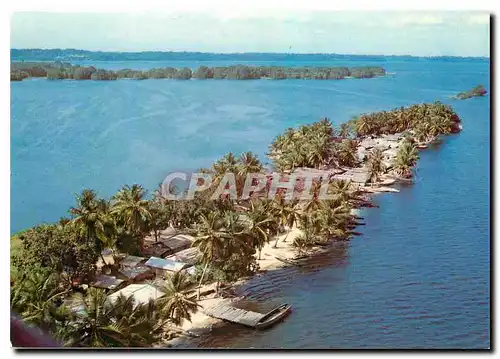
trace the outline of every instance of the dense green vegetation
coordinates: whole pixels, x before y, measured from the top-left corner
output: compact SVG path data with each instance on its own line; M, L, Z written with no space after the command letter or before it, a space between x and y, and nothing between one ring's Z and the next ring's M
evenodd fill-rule
M192 201L178 201L166 199L159 188L148 200L146 191L140 185L124 186L110 199L100 198L95 191L87 189L77 196L75 205L69 209L69 216L53 224L45 224L20 232L13 237L11 255L11 308L29 324L42 328L67 346L150 346L162 339L173 325L179 325L197 310L201 284L216 282L217 292L221 282L229 283L259 271L258 259L264 245L272 241L276 247L281 234L285 242L291 228L297 226L302 233L293 239L292 245L301 253L316 245L322 245L332 241L350 239L358 220L351 210L367 201L361 197L360 189L347 180L328 178L328 193L333 196L328 200L320 199L320 179L314 179L310 198L304 199L297 196L286 200L285 191L279 191L275 198L269 199L257 193L250 193L249 198L232 198L227 194L211 199L217 186L225 184L225 173L234 173L237 193L241 197L247 173L265 173L261 160L250 151L239 156L229 153L213 163L211 167L199 171L212 174L215 183L210 189L196 193ZM376 183L387 170L383 150L373 148L364 160L358 158L357 151L363 141L384 134L405 133L405 139L401 141L391 170L400 177L409 178L418 157L416 145L434 140L441 135L460 131L460 120L451 107L438 102L362 115L336 128L326 118L314 123L287 130L272 142L269 156L280 171L289 171L299 167L320 168L358 167L363 165L368 169L371 182ZM122 298L113 303L107 301L105 292L92 288L85 291L79 284L90 282L98 274L97 261L102 261L105 269L116 270L115 264L106 263L102 250L109 249L115 258L121 254L141 255L145 247L144 239L148 236L158 239L159 231L172 226L182 233L192 234L195 238L193 245L199 250L195 276L179 272L166 276L160 290L167 294L159 300L145 305L135 305L132 299ZM88 78L89 71L76 69L81 77ZM75 310L67 304L69 299L80 309ZM303 184L298 183L299 194Z
M224 67L213 67L201 66L195 71L185 67L178 69L170 67L162 68L155 68L145 71L125 69L116 71L97 69L92 66L86 67L60 62L41 62L37 63L31 62L12 62L11 67L11 81L19 81L29 77L43 77L54 80L60 79L93 80L140 79L174 79L187 80L192 78L197 79L223 79L236 80L259 79L323 79L327 80L336 79L342 79L347 77L360 78L368 78L385 75L385 70L380 67L358 67L354 68L340 67L289 67L267 66L252 66L236 65Z
M458 99L466 99L474 97L478 97L486 95L487 91L484 87L483 85L479 85L466 92L462 92L456 95L455 98Z
M269 148L269 156L273 161L275 167L282 171L294 169L300 167L312 167L317 168L337 165L351 167L356 167L359 163L356 154L357 148L361 140L369 137L406 132L417 142L431 142L440 135L459 132L460 119L450 107L439 102L428 104L421 104L368 114L364 114L345 123L335 129L327 118L310 125L302 125L296 129L290 128L274 139Z
M149 346L161 338L164 328L171 324L179 325L184 320L188 320L197 307L195 295L190 293L199 285L209 282L230 282L258 271L257 254L265 243L285 232L285 227L296 224L310 227L315 240L304 245L311 246L315 242L349 238L356 219L350 214L354 196L348 187L331 185L337 189L337 199L321 205L320 212L316 213L317 207L294 201L285 201L282 197L272 200L256 197L243 201L232 200L224 196L215 201L210 199L211 191L198 193L193 201L169 201L162 197L159 191L149 201L141 185L125 186L109 200L100 198L94 191L86 190L76 197L76 205L69 210L70 216L54 224L37 226L16 235L17 246L11 255L14 268L11 279L11 306L28 324L35 325L48 332L63 343L74 346ZM79 284L90 282L98 272L96 262L100 259L110 268L101 254L105 248L115 253L141 254L144 236L173 225L182 231L193 234L196 239L193 245L199 249L199 269L194 277L178 273L166 278L166 285L158 289L170 293L155 303L136 307L125 298L116 303L106 303L104 292L91 288L82 295ZM214 163L209 170L219 182L226 171L237 173L238 192L240 192L245 174L263 170L262 164L254 154L247 152L238 157L230 153ZM73 311L65 304L68 297L85 310Z

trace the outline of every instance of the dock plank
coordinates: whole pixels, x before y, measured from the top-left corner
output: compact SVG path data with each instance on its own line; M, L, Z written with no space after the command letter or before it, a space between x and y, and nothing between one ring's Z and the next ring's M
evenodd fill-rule
M216 318L221 319L235 323L242 324L250 327L254 327L266 314L255 312L233 307L228 304L223 302L213 307L204 310L205 314Z

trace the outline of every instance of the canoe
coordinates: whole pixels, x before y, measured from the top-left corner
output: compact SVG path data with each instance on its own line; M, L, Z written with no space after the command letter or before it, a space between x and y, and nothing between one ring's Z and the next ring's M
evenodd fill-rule
M264 329L269 327L281 320L290 313L291 309L291 305L285 303L274 309L269 312L260 319L255 326L256 329Z

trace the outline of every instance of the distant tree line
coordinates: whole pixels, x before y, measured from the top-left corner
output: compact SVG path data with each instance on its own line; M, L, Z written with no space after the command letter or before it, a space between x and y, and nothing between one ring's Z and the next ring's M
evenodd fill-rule
M127 69L115 71L111 70L97 69L92 66L83 66L75 65L65 62L55 61L57 62L11 62L11 81L20 81L29 77L45 77L51 80L69 79L82 80L99 80L134 79L140 80L145 79L178 79L182 80L195 79L224 79L235 80L258 79L272 79L276 80L289 79L335 80L346 78L368 78L385 75L385 69L381 67L357 67L353 68L341 67L290 67L268 66L253 66L237 65L218 67L201 66L194 71L186 67L177 69L172 67L154 68L146 71Z
M336 61L340 60L348 62L351 60L362 60L368 62L384 62L388 59L413 60L420 61L421 59L408 55L350 55L330 53L299 54L297 53L263 53L259 52L243 53L216 53L169 51L118 52L93 51L74 49L11 49L11 61L53 61L57 60L64 61L84 60L97 61L216 61L327 61ZM475 62L484 62L490 60L485 57L462 57L438 56L436 57L426 57L424 61L439 61L452 62L465 60Z

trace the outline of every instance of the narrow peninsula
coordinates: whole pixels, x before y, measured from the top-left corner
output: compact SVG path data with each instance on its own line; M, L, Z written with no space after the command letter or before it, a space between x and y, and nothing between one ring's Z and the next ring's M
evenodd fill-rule
M51 334L61 345L80 347L136 347L169 346L196 335L197 330L219 322L208 316L210 308L233 296L232 286L257 273L296 263L338 241L347 241L357 234L355 230L362 220L355 209L372 206L369 193L399 191L388 186L398 181L411 181L419 152L441 136L461 132L460 119L450 106L435 102L362 115L337 127L326 118L310 124L288 129L270 144L269 157L285 182L292 173L300 177L307 173L316 175L309 199L287 198L287 190L281 191L271 200L264 195L268 188L253 192L248 200L234 200L226 195L211 200L212 190L200 192L190 201L166 200L158 189L150 199L141 185L123 186L112 198L102 198L94 191L86 188L77 198L66 217L53 224L43 224L16 234L11 241L11 307L25 322ZM238 156L230 152L201 172L211 174L218 185L226 172L234 173L238 194L243 190L245 176L250 173L270 174L256 155L246 152ZM332 199L322 201L317 184L326 180ZM295 183L298 194L305 188L303 180Z

